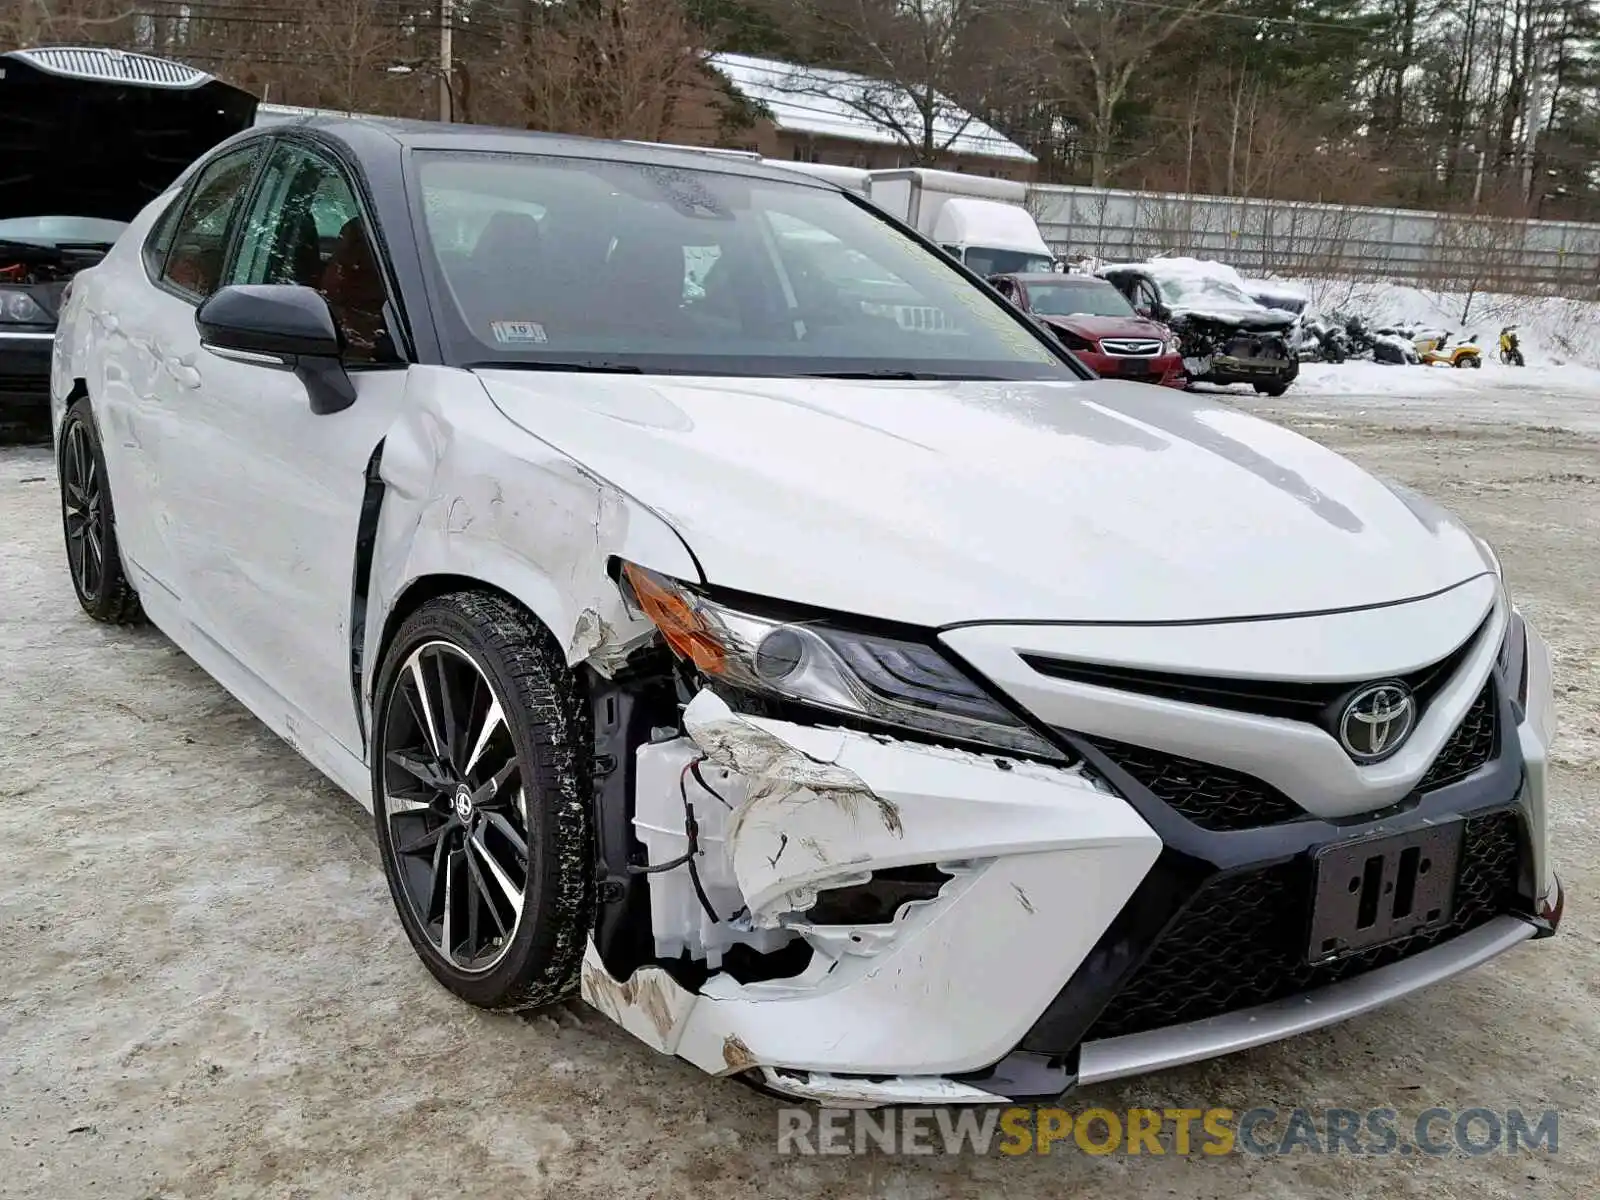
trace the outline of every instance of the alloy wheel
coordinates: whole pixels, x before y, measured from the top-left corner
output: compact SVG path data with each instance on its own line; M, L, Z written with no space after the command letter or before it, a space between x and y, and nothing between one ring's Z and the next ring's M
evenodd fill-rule
M75 420L67 428L62 456L62 493L70 569L79 592L88 602L97 599L103 585L105 569L102 515L103 487L95 456L83 422Z
M491 970L507 953L520 925L529 878L527 801L522 768L500 700L485 673L467 653L446 641L428 641L411 652L391 688L382 731L382 799L402 895L428 941L454 970L475 974Z

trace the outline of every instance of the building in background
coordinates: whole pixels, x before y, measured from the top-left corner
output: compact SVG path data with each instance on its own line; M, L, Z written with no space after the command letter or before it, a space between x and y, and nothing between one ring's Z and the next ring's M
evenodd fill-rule
M899 85L846 72L807 67L739 54L714 54L706 62L753 111L753 124L730 138L719 139L760 153L765 158L880 169L921 165L1007 179L1032 180L1036 164L1035 156L945 98L936 97L931 121L925 121L908 91ZM716 139L710 125L685 119L682 140L710 142ZM931 163L911 143L923 143L929 133L937 156Z

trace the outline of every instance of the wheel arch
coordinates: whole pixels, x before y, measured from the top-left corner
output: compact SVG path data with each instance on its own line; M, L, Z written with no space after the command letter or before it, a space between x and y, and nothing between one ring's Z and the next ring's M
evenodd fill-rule
M59 462L60 446L60 435L67 411L80 400L87 400L93 412L93 401L84 378L74 377L66 394L57 402L52 398L51 425L52 443Z
M625 609L615 581L615 561L626 559L676 577L699 581L701 568L677 531L660 515L559 451L508 422L482 395L468 391L448 405L435 388L424 388L416 405L390 428L367 462L362 519L353 552L350 671L362 738L370 748L377 676L402 620L433 595L468 587L504 596L528 613L553 639L570 668L586 661L604 673L608 655L654 627ZM414 368L428 383L427 368Z

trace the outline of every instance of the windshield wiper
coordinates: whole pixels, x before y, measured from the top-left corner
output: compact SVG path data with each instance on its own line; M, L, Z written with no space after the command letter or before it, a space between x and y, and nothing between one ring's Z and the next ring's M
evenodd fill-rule
M904 380L923 381L946 380L991 381L999 377L971 374L933 373L894 369L849 371L813 372L805 373L803 377L848 380Z
M578 361L532 360L512 361L492 360L468 364L468 369L502 369L561 372L643 374L643 369L635 365L600 360Z

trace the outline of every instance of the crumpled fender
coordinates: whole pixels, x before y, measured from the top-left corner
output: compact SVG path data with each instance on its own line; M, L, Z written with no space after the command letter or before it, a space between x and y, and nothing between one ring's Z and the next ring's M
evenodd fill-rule
M409 588L432 575L463 575L505 592L527 607L557 638L571 666L587 660L602 670L654 629L627 613L606 568L616 555L673 577L700 580L698 565L679 536L661 517L501 415L481 387L463 387L466 373L442 368L412 367L405 412L385 435L378 473L384 489L375 532L364 643L364 705L369 715L381 641L390 616Z

